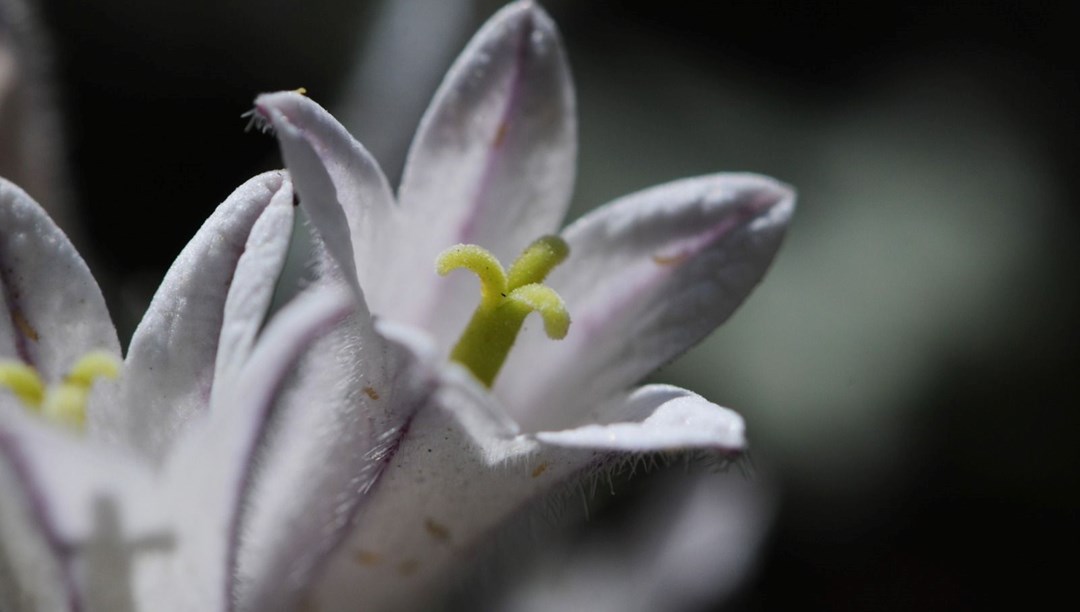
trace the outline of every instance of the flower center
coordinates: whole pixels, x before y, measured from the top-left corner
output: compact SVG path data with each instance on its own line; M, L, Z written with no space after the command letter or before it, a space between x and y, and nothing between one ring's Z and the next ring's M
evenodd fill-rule
M570 324L570 316L561 297L551 288L541 284L549 272L569 255L569 246L558 236L544 236L531 243L506 272L494 255L479 246L459 244L442 252L436 260L436 270L441 276L462 267L475 273L481 281L481 301L451 354L451 359L465 365L485 386L491 386L515 341L525 318L530 312L537 312L542 317L547 335L553 339L564 339Z
M87 401L94 380L100 377L115 379L119 372L119 364L113 356L101 351L92 351L78 360L61 382L46 387L36 369L17 360L0 360L0 387L6 387L32 411L43 415L48 419L79 430L84 427Z

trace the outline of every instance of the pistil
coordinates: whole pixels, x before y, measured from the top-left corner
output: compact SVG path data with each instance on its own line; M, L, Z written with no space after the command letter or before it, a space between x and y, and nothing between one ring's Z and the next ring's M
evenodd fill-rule
M481 280L481 302L451 353L451 359L465 366L486 386L491 386L509 353L527 315L534 311L542 317L547 335L553 339L561 339L568 333L570 316L561 297L553 290L542 283L550 271L569 255L568 245L558 236L546 236L537 240L524 250L507 272L493 254L477 245L456 245L442 252L436 260L436 270L441 276L462 267L474 272Z

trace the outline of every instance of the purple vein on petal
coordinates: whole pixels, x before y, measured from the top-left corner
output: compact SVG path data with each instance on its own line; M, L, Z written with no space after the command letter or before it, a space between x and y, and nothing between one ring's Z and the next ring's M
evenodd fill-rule
M261 355L253 355L246 369L247 376L237 384L236 388L252 391L246 394L249 405L245 421L251 425L244 428L248 435L240 442L241 448L235 468L239 471L232 476L236 486L231 487L232 512L227 538L226 576L223 595L227 611L236 608L234 599L237 558L243 509L241 499L245 491L249 490L254 473L254 461L258 453L259 442L266 434L272 415L273 404L289 369L314 340L345 320L357 307L352 294L342 291L334 295L324 295L321 304L308 297L309 302L302 304L295 303L279 312L264 334L260 346L265 352ZM261 381L276 381L273 385Z
M346 518L335 531L335 544L321 551L319 555L312 561L313 575L317 575L330 561L341 547L345 544L348 534L356 525L366 500L370 499L372 492L378 485L383 474L397 454L405 438L409 431L415 416L415 411L399 428L380 436L380 442L389 440L389 444L384 447L377 447L371 451L372 458L378 460L378 465L373 471L367 484L362 487L361 493L363 497L361 501L352 505L346 514Z
M652 271L606 300L602 309L585 309L575 322L584 335L590 337L606 327L608 321L640 301L640 296L647 294L684 264L711 247L734 231L749 224L752 220L768 212L777 201L772 198L760 197L741 206L735 211L699 234L683 240L662 251L656 253L651 257Z
M14 285L8 263L4 258L2 249L0 249L0 291L3 295L4 303L10 316L16 351L18 356L23 362L32 367L36 367L36 362L27 339L36 338L37 333L27 320L22 312L19 302L19 289Z
M751 220L769 211L777 201L773 198L760 195L753 200L742 205L730 215L726 216L717 224L698 235L673 246L671 250L654 254L652 260L661 266L668 265L677 266L701 253L731 232L739 227L747 225Z
M347 510L345 519L335 530L334 544L322 550L312 562L313 574L317 575L330 561L346 542L348 534L355 528L366 501L371 499L372 492L382 480L382 476L396 457L404 442L419 411L424 410L439 385L437 378L431 378L425 382L425 391L419 395L416 406L400 425L382 433L377 437L376 444L368 453L369 458L378 463L366 477L366 484L362 486L359 492L362 498ZM396 387L396 376L390 387Z
M495 132L489 142L488 153L481 179L477 186L470 212L464 220L458 233L457 243L473 243L479 220L487 213L492 204L487 195L497 176L504 157L503 150L513 124L512 118L519 111L524 81L525 66L529 60L529 41L535 28L534 19L530 12L522 21L515 50L515 59L505 105Z
M21 451L18 441L8 432L0 427L0 455L10 467L13 474L25 493L30 506L31 517L39 531L44 537L49 548L55 557L61 561L61 571L63 575L63 584L66 591L70 612L80 612L84 609L76 587L76 582L71 564L71 547L61 537L48 520L50 514L45 494L36 486L28 461Z

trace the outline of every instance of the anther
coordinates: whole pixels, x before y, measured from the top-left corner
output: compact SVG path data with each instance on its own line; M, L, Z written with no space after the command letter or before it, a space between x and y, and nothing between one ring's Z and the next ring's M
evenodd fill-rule
M441 276L462 267L475 273L481 280L481 302L451 353L451 358L465 366L485 385L491 386L515 341L526 316L531 312L537 312L542 317L547 335L555 340L565 337L571 320L562 299L553 289L541 284L551 270L568 256L569 249L565 241L556 236L545 236L532 243L512 265L508 274L492 253L476 245L457 245L446 250L436 259L436 270Z
M11 390L19 400L29 407L39 409L45 395L45 386L36 370L20 361L10 360L1 360L0 365L0 387L5 387Z
M77 361L62 381L46 388L37 371L22 362L9 360L0 361L0 387L7 387L29 408L49 419L80 430L85 423L86 407L93 383L98 378L115 379L119 373L119 364L113 356L103 351L95 351L87 354Z

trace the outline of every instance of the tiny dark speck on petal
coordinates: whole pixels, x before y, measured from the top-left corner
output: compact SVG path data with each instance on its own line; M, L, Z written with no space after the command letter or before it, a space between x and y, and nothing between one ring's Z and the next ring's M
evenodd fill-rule
M364 566L373 566L378 565L381 561L381 557L378 553L368 550L357 550L352 559L359 565Z
M492 145L495 149L501 148L505 140L509 127L507 121L502 121L499 125L494 139Z
M33 327L20 310L14 310L12 316L19 331L26 337L35 342L39 341L39 335L36 329Z
M450 531L448 527L440 523L429 517L425 519L424 528L434 539L445 542L450 540Z

